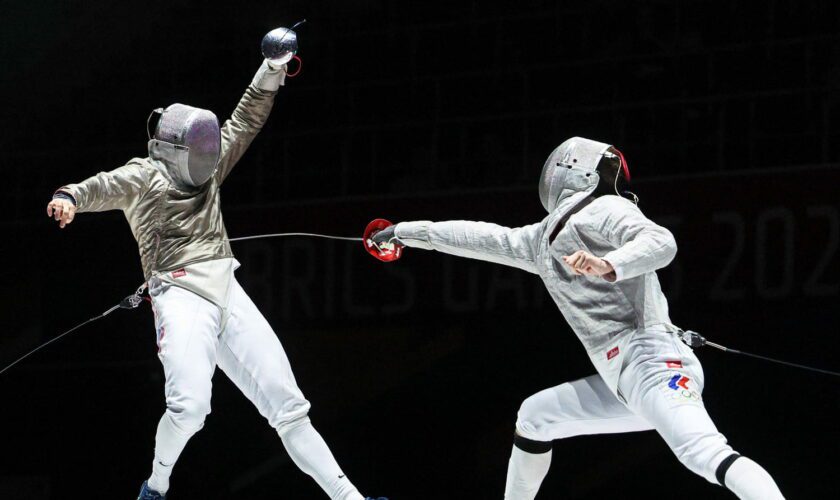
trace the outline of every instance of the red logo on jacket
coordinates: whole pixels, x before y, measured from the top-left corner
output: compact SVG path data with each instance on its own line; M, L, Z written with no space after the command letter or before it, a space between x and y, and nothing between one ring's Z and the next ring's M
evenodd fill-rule
M184 270L183 268L172 272L172 277L175 278L179 278L187 275L186 274L185 268Z
M618 355L619 353L619 347L617 346L608 351L606 356L608 361L612 359Z

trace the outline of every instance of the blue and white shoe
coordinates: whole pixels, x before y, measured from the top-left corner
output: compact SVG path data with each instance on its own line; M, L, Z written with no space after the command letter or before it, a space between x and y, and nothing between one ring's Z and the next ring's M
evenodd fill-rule
M166 500L166 496L159 493L149 487L146 481L144 481L139 494L136 500Z

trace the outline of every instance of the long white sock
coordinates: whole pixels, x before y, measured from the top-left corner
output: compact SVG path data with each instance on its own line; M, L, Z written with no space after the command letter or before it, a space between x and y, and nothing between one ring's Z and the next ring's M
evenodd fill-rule
M176 426L168 413L164 413L158 425L156 436L155 456L153 462L152 473L148 481L148 487L164 495L169 489L169 479L174 465L189 439L195 432L187 433Z
M324 440L307 419L291 428L284 429L280 436L288 453L297 466L304 472L312 477L317 483L328 495L332 500L365 500L362 496L341 470Z
M733 462L724 477L725 486L743 500L774 500L785 499L774 481L767 471L751 459L741 456Z
M504 500L530 500L534 499L541 484L549 469L552 454L550 450L544 453L528 453L514 446L509 462Z

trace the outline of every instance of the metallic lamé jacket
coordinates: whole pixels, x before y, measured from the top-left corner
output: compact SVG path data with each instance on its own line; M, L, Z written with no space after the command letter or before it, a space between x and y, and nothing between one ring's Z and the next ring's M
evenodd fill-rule
M210 180L200 187L192 190L179 189L167 173L163 164L149 158L133 158L126 165L109 172L102 172L79 183L64 186L58 191L68 193L75 198L78 212L93 212L118 209L123 211L138 244L144 275L148 279L157 273L180 268L190 264L233 256L222 217L219 192L221 185L262 127L269 115L277 92L262 90L250 85L230 118L221 127L221 152L216 171Z
M569 217L553 242L549 241L553 230L564 217L588 196L588 191L560 199L556 209L540 222L519 228L510 228L483 222L461 221L434 222L424 221L399 223L394 234L407 246L441 251L446 253L508 265L539 275L565 318L583 344L597 370L612 389L616 388L626 344L633 332L648 329L675 329L669 320L667 300L662 292L655 271L671 262L677 251L675 240L669 231L651 221L631 202L617 196L602 196ZM599 277L576 275L561 261L561 256L573 254L578 249L606 259L615 268L616 280L611 282Z

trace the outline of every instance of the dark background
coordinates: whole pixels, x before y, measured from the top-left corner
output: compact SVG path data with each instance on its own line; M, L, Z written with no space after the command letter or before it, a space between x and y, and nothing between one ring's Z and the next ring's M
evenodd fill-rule
M677 260L660 274L674 322L726 345L836 370L840 311L840 5L831 1L445 2L393 2L388 0L253 2L1 2L0 105L4 115L0 146L1 363L5 363L73 325L111 306L143 281L135 244L121 213L83 214L63 232L43 212L54 188L145 155L145 120L150 110L176 101L211 109L226 119L260 62L259 43L265 31L308 18L299 30L303 73L282 89L269 122L224 187L225 218L231 237L284 230L357 236L370 219L478 219L519 226L543 218L536 183L545 156L566 137L580 135L616 144L628 157L643 210L675 233L680 248ZM366 255L359 244L321 240L281 239L236 243L240 280L277 331L292 361L300 386L313 403L312 418L347 473L364 493L402 498L501 498L517 407L531 393L594 372L582 348L536 277L511 269L410 249L398 263L382 264ZM151 311L116 312L43 351L0 377L0 498L132 498L151 466L154 430L164 405ZM703 349L706 407L734 447L767 467L789 499L837 498L838 379ZM293 467L275 433L221 373L214 380L213 414L184 452L174 473L171 498L323 498L313 481ZM539 498L733 498L682 467L657 435L651 433L575 438L555 443L554 461Z

